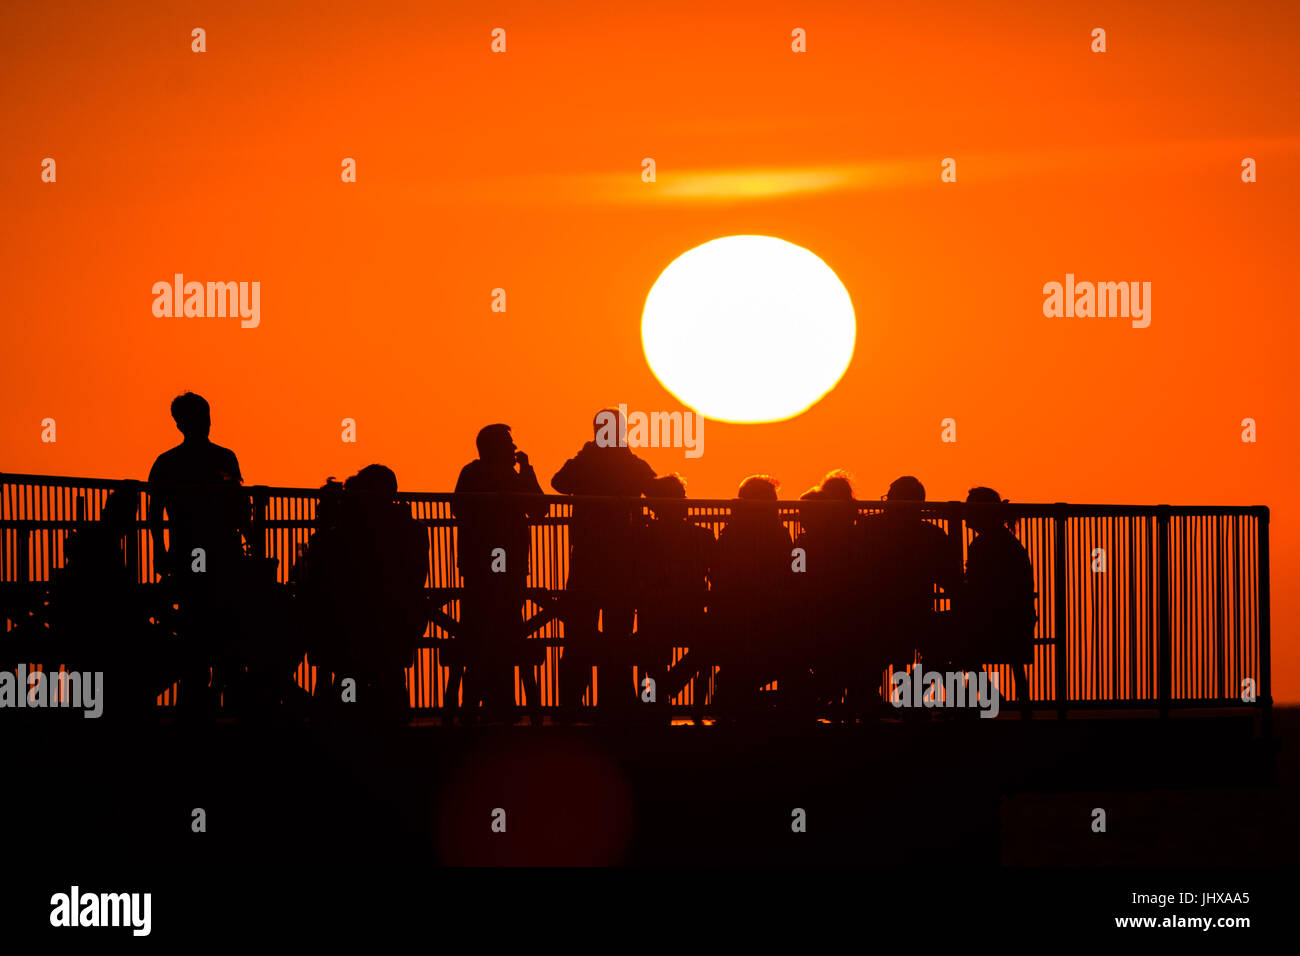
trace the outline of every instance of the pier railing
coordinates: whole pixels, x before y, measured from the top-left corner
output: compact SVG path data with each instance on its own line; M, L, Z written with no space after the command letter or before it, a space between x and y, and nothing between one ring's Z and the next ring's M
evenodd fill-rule
M1148 708L1162 712L1185 707L1268 707L1271 700L1268 511L1265 507L1057 504L1007 505L1032 562L1038 599L1034 663L1027 670L1033 707L1059 710ZM75 530L97 520L108 494L117 488L139 497L132 531L124 536L124 554L137 588L147 594L158 589L148 515L148 488L144 483L0 473L0 642L0 666L12 667L30 643L15 636L37 633L53 573L64 564L64 543ZM443 709L464 586L456 567L457 520L452 516L450 493L403 493L398 496L428 533L428 625L407 676L412 708L428 711ZM555 611L568 575L570 521L575 497L548 495L549 515L531 522L531 552L525 612L531 640L539 645L537 672L544 708L557 704L558 659L564 643L564 624ZM254 486L245 488L253 517L249 545L253 557L273 558L279 582L287 587L293 566L315 528L321 490ZM921 515L944 529L963 559L971 536L962 502L930 502ZM728 520L733 501L687 499L692 521L716 533ZM779 502L780 518L795 537L801 503ZM309 659L298 668L298 684L310 691L315 679ZM988 669L1001 671L1000 687L1011 688L1009 668L991 661ZM887 507L881 502L857 502L863 515ZM691 686L674 703L690 705ZM175 688L159 699L164 705L173 699Z

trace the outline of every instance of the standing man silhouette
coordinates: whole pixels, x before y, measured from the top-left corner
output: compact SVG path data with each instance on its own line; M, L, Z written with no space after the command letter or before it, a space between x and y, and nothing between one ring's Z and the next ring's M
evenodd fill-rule
M517 661L528 705L537 719L541 693L532 662L525 653L522 616L529 565L530 539L529 522L546 516L549 507L527 455L516 448L509 425L495 424L482 428L475 439L479 457L461 469L451 507L458 522L457 564L466 588L461 617L466 629L461 637L466 707L473 708L481 700L489 716L504 716L514 707L513 670ZM445 698L452 701L459 668L452 668ZM516 496L538 496L535 500Z
M210 441L211 416L208 401L188 391L172 400L170 413L183 436L182 443L158 456L150 471L148 521L152 539L155 567L179 608L178 633L184 640L180 706L190 713L214 709L221 686L233 676L234 664L228 654L238 626L234 600L239 559L244 555L242 539L250 528L249 501L240 489L242 477L235 453ZM164 513L168 522L164 537Z
M636 547L642 522L642 507L638 504L615 502L583 502L574 505L570 529L570 571L566 586L565 645L560 668L560 702L567 706L578 706L592 680L592 666L601 663L601 693L604 705L635 705L637 697L627 653L636 611L632 596L636 575ZM626 445L626 420L619 409L604 409L593 418L594 437L554 475L550 484L562 494L636 498L650 492L655 470Z

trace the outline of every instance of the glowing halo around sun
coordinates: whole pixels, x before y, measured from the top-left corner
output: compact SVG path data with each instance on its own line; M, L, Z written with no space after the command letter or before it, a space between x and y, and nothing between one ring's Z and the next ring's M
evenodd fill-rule
M851 362L856 336L855 314L847 291L830 267L809 250L772 236L736 235L713 240L683 253L662 272L647 296L642 319L642 340L647 362L659 381L682 403L707 418L732 422L767 422L792 418L807 410L835 386Z

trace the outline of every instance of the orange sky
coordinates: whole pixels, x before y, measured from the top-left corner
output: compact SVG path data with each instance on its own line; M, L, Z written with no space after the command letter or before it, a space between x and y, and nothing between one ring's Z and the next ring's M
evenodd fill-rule
M862 3L660 3L645 5L215 3L165 5L9 3L0 11L5 372L0 381L0 469L28 472L143 478L156 454L177 441L166 403L187 388L212 401L215 440L237 450L248 482L313 486L375 460L391 465L408 489L449 490L482 423L508 421L544 481L588 437L591 412L608 403L653 410L679 407L644 364L639 312L652 282L675 256L711 238L744 232L778 236L817 252L845 282L859 317L857 353L839 386L805 415L776 425L707 425L704 457L647 450L656 469L683 471L695 496L729 496L746 473L772 471L795 497L832 466L852 471L861 497L875 497L901 472L920 476L934 499L956 498L977 482L1028 501L1266 504L1273 509L1274 659L1278 698L1300 701L1298 507L1287 481L1297 466L1296 328L1290 291L1298 209L1300 9L1291 4L908 4L868 11ZM1137 331L1124 320L1045 319L1042 286L1070 271L1082 279L1151 281L1153 324ZM155 319L150 286L178 272L198 281L261 281L261 327L245 330L233 319ZM940 183L939 161L957 158L958 183ZM1242 157L1258 159L1259 182L1240 182ZM357 158L358 183L340 182L341 158ZM1259 421L1258 444L1239 440L1244 416ZM489 32L505 27L509 52L492 55ZM1089 32L1105 27L1109 52L1091 54ZM942 418L957 419L958 443L939 442ZM340 442L342 418L357 419L358 444ZM808 31L808 53L790 53L792 28ZM508 313L488 310L494 287L507 289ZM57 159L58 182L39 181L43 157ZM190 52L193 27L206 28L208 53ZM40 442L42 418L56 418L58 442ZM658 162L657 184L639 181L645 156Z

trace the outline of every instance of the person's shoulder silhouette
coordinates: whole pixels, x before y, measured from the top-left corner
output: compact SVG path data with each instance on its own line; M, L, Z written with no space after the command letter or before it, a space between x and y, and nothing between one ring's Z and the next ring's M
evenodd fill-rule
M159 455L149 473L149 525L160 570L176 563L174 559L187 558L195 546L207 549L209 557L225 554L234 556L241 550L240 537L249 520L248 500L237 491L243 479L235 452L210 441L211 415L207 401L195 393L187 392L173 399L170 412L184 439L181 444ZM170 530L170 542L164 551L162 514L166 511Z
M642 560L645 568L644 583L651 587L661 587L666 590L704 586L712 563L716 539L711 531L692 522L688 517L685 481L679 475L672 474L656 478L651 482L650 508L655 517L645 528L645 546Z
M808 581L830 588L845 588L857 572L858 541L855 534L857 510L850 479L846 473L837 470L829 473L822 482L802 495L799 516L800 531L793 544L804 549L808 563Z
M76 574L111 580L116 587L119 578L130 580L129 571L124 563L123 538L131 532L138 507L138 490L130 485L112 490L101 508L99 520L78 528L65 542L65 570L71 570Z
M759 589L783 577L788 568L793 544L789 533L781 521L777 506L779 482L769 475L753 475L742 482L729 519L718 535L717 583L724 588Z
M148 478L151 484L182 486L188 485L241 484L243 479L237 458L233 451L212 442L209 438L211 424L210 407L206 400L193 392L187 392L174 399L171 405L171 414L184 439L181 443L158 456Z
M457 563L462 574L477 576L489 573L493 565L492 554L496 548L507 548L509 573L515 577L527 577L530 543L529 520L544 517L549 509L528 456L516 447L509 425L493 424L481 429L475 439L479 457L462 467L454 491L452 510L458 522ZM529 497L496 499L477 497L484 495L523 495Z
M966 583L972 594L995 606L1011 608L1031 600L1034 587L1032 563L1026 550L1013 531L1004 500L992 489L981 487L972 489L966 502L973 506L967 520L976 535L968 547Z
M873 554L885 560L893 560L901 553L908 554L910 564L928 568L949 561L950 539L942 528L922 518L921 509L926 499L924 487L919 480L911 476L903 476L892 483L884 499L890 506L887 510L862 517L858 522L859 533Z
M476 446L479 456L461 469L454 491L458 493L508 493L543 494L527 455L518 449L513 439L511 426L503 424L492 424L482 428L476 437Z
M594 438L585 444L576 456L568 460L551 480L552 487L564 494L638 497L648 492L656 473L650 465L631 451L626 442L626 420L618 409L606 409L596 414L593 422Z
M969 629L968 641L983 659L1014 664L1020 668L1016 673L1017 686L1026 680L1023 667L1034 662L1034 631L1038 620L1033 567L1027 551L1014 532L1015 522L1004 500L991 487L972 488L968 496L967 522L976 535L968 547L963 610Z
M411 516L409 506L395 500L398 488L395 474L385 466L372 463L344 482L343 508L340 516L338 545L346 564L350 588L357 596L357 606L376 619L399 622L410 616L418 618L424 584L428 571L429 538L422 525Z
M951 593L961 581L960 555L947 531L921 517L925 494L923 485L913 476L903 476L892 483L885 497L888 507L884 512L859 519L859 541L867 586L879 604L916 613L931 609L934 584L938 584L945 592Z

